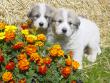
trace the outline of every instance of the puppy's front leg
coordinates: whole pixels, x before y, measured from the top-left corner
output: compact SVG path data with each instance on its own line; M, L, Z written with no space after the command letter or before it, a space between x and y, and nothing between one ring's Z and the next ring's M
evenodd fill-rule
M78 48L80 49L75 49L74 52L73 59L76 61L78 61L80 65L78 69L82 69L83 67L82 63L83 55L84 51L83 53L83 48Z

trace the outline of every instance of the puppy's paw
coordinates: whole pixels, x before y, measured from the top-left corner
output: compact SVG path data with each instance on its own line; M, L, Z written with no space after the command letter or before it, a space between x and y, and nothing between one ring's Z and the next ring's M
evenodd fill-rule
M96 61L96 57L93 57L93 55L90 55L87 57L88 61L92 62L92 63Z

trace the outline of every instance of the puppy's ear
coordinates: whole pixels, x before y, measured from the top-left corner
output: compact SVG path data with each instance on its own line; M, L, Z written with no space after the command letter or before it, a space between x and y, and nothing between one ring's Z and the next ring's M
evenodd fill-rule
M32 16L32 11L30 10L27 14L27 16L30 20Z
M36 4L32 4L32 5L29 10L27 14L27 17L32 20L33 19L33 15L36 10L38 10L38 5Z
M55 8L51 6L46 4L46 9L50 17L53 17Z
M78 28L80 24L80 18L79 20L78 16L76 16L75 20L75 24Z
M77 15L74 11L73 12L72 10L70 15L72 16L73 22L77 29L78 27L79 29L80 21L80 20Z

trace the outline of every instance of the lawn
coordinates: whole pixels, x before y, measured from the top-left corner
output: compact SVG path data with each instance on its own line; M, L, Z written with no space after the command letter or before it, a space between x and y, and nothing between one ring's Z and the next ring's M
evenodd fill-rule
M93 64L89 63L88 62L84 57L84 68L81 72L80 70L80 73L76 74L80 76L78 76L80 80L81 79L82 79L84 83L110 83L110 48L102 48L102 54L97 57L97 61L94 63Z

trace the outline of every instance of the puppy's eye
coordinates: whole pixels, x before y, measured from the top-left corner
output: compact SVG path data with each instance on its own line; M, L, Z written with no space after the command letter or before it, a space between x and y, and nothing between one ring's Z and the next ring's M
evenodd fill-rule
M72 22L68 22L69 25L72 25Z
M49 16L45 16L46 20L48 17Z
M58 23L62 23L64 21L60 20L59 19Z
M38 14L34 17L39 18L41 16Z

